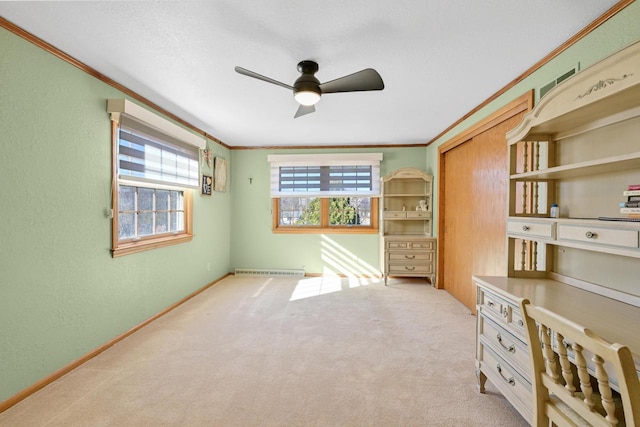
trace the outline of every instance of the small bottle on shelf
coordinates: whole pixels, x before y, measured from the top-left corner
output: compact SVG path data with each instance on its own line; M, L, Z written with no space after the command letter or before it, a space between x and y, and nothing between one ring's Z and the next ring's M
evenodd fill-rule
M550 212L550 217L553 218L558 218L559 216L559 208L557 204L555 203L551 205Z

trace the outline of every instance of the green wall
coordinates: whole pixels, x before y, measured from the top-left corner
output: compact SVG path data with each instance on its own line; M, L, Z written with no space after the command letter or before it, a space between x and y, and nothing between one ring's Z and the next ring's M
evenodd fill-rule
M400 148L311 150L232 150L232 160L233 204L231 262L233 268L256 268L303 269L308 273L375 274L379 274L378 234L353 235L341 234L272 234L272 225L270 189L270 171L267 156L271 154L283 154L365 152L383 152L383 160L381 164L381 176L401 167L413 167L425 170L425 147ZM253 178L252 184L248 178Z
M367 274L378 267L378 235L273 235L267 154L329 152L324 150L228 150L209 141L215 155L230 159L230 184L228 193L215 193L213 197L194 196L194 236L193 242L114 259L110 255L110 222L105 215L110 203L110 122L105 110L105 99L124 97L122 93L0 28L0 402L115 337L234 268L303 268L309 273L340 272L334 261L340 257L343 267L354 273ZM529 89L539 87L580 62L582 69L640 37L640 3L635 2L574 46L427 147L344 150L334 152L383 152L382 175L401 167L416 167L437 175L437 147Z
M213 197L194 196L194 236L193 242L113 259L110 254L110 221L105 214L110 205L111 125L106 110L106 98L123 98L122 93L5 30L0 30L0 402L126 331L196 290L228 273L229 265L231 193L215 193ZM230 159L229 150L209 142L216 155Z
M483 108L455 127L427 147L427 171L434 175L434 188L438 188L437 177L438 147L526 92L534 88L538 98L538 89L566 72L579 63L582 70L618 50L626 46L640 38L640 2L635 1L627 7L562 53ZM434 232L437 237L437 212L434 212ZM535 37L535 28L530 29L531 37ZM543 58L532 58L530 62L535 63ZM434 200L434 207L438 204L436 192Z

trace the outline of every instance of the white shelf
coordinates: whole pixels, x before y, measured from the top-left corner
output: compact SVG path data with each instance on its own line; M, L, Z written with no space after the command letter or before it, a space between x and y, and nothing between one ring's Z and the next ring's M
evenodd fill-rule
M527 181L557 179L563 179L614 172L619 171L635 169L640 169L640 151L634 153L626 154L577 163L548 168L546 169L511 175L510 178L517 181Z

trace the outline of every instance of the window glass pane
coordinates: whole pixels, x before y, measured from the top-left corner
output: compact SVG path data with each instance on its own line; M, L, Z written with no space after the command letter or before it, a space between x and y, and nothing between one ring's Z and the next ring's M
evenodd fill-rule
M153 202L154 194L155 190L150 188L138 188L138 210L142 211L153 210Z
M169 208L169 193L171 193L167 190L156 190L156 210L159 211L167 211Z
M358 225L370 225L370 217L371 211L370 202L370 198L354 197L342 197L340 198L334 198L330 199L329 212L329 224L333 226Z
M170 210L175 210L182 209L182 208L179 204L179 192L177 191L171 191L170 194Z
M175 190L168 190L143 187L119 186L119 204L120 208L118 214L119 240L144 237L175 232L184 232L186 229L184 207L184 192Z
M320 198L291 197L279 199L280 206L279 213L279 225L304 226L319 226L321 222L320 219Z
M176 231L180 232L185 230L184 226L185 226L184 216L184 212L172 212L171 215L170 219L171 225L170 231L174 232Z
M131 211L135 210L136 191L135 187L127 186L119 186L119 209L122 211Z
M135 212L129 213L120 213L118 217L119 239L127 239L135 237Z
M138 236L145 236L152 235L154 229L153 225L154 221L154 216L153 212L140 212L138 215Z
M156 214L156 218L155 233L160 234L169 232L169 216L170 216L169 212L159 212Z

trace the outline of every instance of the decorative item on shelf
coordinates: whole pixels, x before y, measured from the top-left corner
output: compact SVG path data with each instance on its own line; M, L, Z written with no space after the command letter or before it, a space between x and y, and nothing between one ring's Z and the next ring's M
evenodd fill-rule
M202 151L202 160L206 161L207 164L210 169L213 165L213 152L209 149L205 149L203 150Z
M421 211L427 211L428 207L427 205L427 201L425 200L420 200L419 202L419 206ZM417 208L416 210L418 210Z
M201 177L201 194L211 196L212 194L213 181L213 177L212 176L203 174Z
M553 218L558 218L559 216L559 208L557 204L555 203L554 202L551 206L550 211L550 217Z
M215 177L214 186L214 190L220 192L226 192L227 180L227 170L226 159L219 157L215 157L215 166L214 171Z

